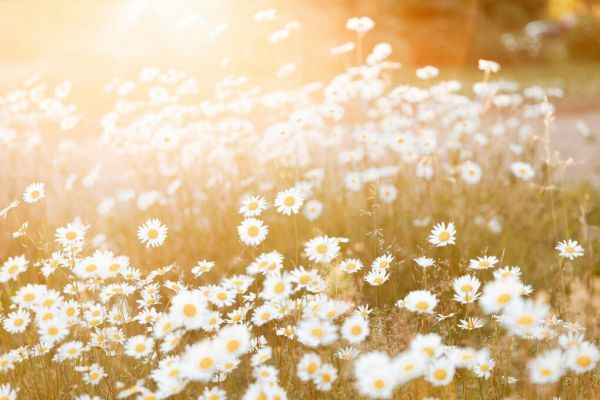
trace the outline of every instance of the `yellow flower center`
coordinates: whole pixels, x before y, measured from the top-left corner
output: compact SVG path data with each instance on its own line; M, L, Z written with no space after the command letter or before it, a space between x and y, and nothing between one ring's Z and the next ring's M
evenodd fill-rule
M447 373L446 370L442 369L437 369L434 373L434 375L435 379L439 380L443 380L447 377Z
M199 365L200 369L204 369L204 370L208 369L212 367L214 363L213 359L209 357L205 357L200 360Z
M500 304L507 304L511 299L511 295L505 293L498 296L497 301Z
M579 356L576 361L579 366L584 367L588 367L591 363L591 359L587 356Z
M191 304L187 303L189 304L185 304L183 308L183 312L186 317L190 318L195 316L197 312L197 309L195 305Z

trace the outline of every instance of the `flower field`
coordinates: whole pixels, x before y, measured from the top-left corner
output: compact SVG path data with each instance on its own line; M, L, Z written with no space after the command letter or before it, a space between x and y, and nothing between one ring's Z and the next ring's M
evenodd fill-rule
M350 18L345 26L354 39L330 49L330 59L347 58L348 66L317 81L291 87L277 82L297 72L290 62L276 71L270 89L253 84L249 76L228 75L212 83L208 94L200 73L173 68L143 67L136 76L117 77L104 85L105 107L93 121L72 97L79 89L70 80L51 84L36 74L0 96L0 399L197 399L202 400L373 399L595 399L600 386L598 246L600 197L595 188L581 186L568 172L577 154L559 154L550 139L559 100L565 95L559 87L526 86L502 79L502 65L490 60L479 60L480 80L472 85L441 78L441 69L431 66L417 68L410 84L399 81L397 71L403 68L386 42L367 47L364 40L377 22L367 17ZM300 31L292 21L266 38L269 43L281 43ZM572 140L584 140L593 129L581 121ZM254 14L254 24L275 19L273 9Z

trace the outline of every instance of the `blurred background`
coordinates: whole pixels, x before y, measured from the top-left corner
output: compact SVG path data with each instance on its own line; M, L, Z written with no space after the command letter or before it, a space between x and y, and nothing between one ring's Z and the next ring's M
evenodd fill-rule
M329 57L330 48L354 39L353 33L345 29L345 20L355 16L370 16L377 24L365 39L366 49L383 40L394 46L393 59L408 66L436 65L448 71L445 78L460 77L469 80L469 73L475 73L478 58L494 59L503 65L506 78L541 84L558 84L574 95L595 95L600 87L600 0L304 0L300 1L284 0L81 0L76 2L61 0L3 0L0 5L0 88L9 89L33 74L41 73L46 81L68 79L82 89L105 85L113 77L135 74L145 66L174 67L204 75L208 83L225 74L243 73L267 84L279 68L288 63L294 63L298 69L287 82L323 78L323 64L312 62L317 58ZM276 18L257 21L257 12L276 8ZM330 64L332 74L350 60L339 57ZM276 36L290 24L294 24L288 37Z

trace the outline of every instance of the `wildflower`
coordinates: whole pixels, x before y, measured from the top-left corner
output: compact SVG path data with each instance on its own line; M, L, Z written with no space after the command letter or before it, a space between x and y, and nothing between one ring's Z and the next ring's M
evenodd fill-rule
M429 291L423 290L418 290L416 291L411 291L404 299L404 305L406 309L412 312L420 313L420 314L424 313L431 314L436 306L438 302L437 297Z
M309 201L304 204L303 209L303 213L307 220L314 221L318 219L321 215L324 207L322 202L314 199Z
M352 274L362 269L363 267L363 263L359 259L353 258L349 258L351 259L345 259L339 264L339 268L343 271L347 273Z
M23 199L25 202L30 204L35 203L44 198L45 196L44 183L33 183L27 187L23 195Z
M572 260L583 255L584 254L584 250L582 246L578 244L578 242L570 239L565 241L559 242L556 247L556 250L558 250L560 256Z
M387 270L391 265L394 259L394 257L393 256L389 254L385 254L376 258L373 262L371 266L372 270Z
M428 239L430 243L438 247L442 247L451 244L455 244L455 240L456 230L454 225L455 224L451 222L446 225L445 223L439 223L434 226Z
M476 376L481 377L485 379L489 379L493 370L495 366L495 361L491 358L488 350L484 349L479 352L476 360L473 366L473 370Z
M369 284L373 286L377 286L381 285L386 282L389 278L390 274L386 272L387 270L372 269L365 277L365 279Z
M477 259L471 259L469 263L469 269L477 270L481 270L493 268L498 262L497 258L493 256L486 256L482 257L478 257Z
M346 348L341 348L337 350L335 354L335 358L348 361L349 360L353 360L357 358L360 353L358 350L352 347L344 347Z
M379 196L382 201L386 203L392 203L397 197L397 189L392 185L381 185L379 188Z
M472 303L480 297L478 290L480 286L480 281L476 277L469 275L465 275L457 278L453 281L453 288L455 292L454 300L463 304Z
M241 206L238 212L245 217L255 217L260 215L267 207L267 203L265 199L259 196L252 196L247 198L243 201Z
M481 168L476 162L466 161L461 165L460 169L461 173L461 177L466 184L474 185L480 182L482 174Z
M26 310L21 308L16 311L9 313L6 317L2 322L4 329L8 332L12 334L20 333L25 331L31 320L30 313Z
M334 382L337 378L338 373L336 368L331 364L322 364L318 370L316 376L314 380L317 390L324 391L330 391Z
M16 257L11 257L6 260L0 269L0 282L7 282L11 280L16 280L18 275L26 270L29 263L24 255Z
M443 357L434 361L428 366L426 374L424 378L434 386L445 386L449 384L452 380L454 376L455 371L455 367L451 361L447 358Z
M255 218L246 218L238 227L238 233L240 238L243 243L247 245L256 246L260 244L266 237L268 233L268 226L264 225L262 221Z
M535 171L530 164L523 162L513 162L510 167L512 172L516 177L521 179L527 181L531 180L535 175Z
M347 20L346 25L346 29L360 33L365 33L372 29L375 25L375 22L371 18L367 17L354 17Z
M435 266L435 260L431 258L422 256L414 259L418 266L424 269L426 269L430 267Z
M169 313L177 325L183 326L187 329L198 329L205 321L206 302L202 295L195 291L194 292L183 290L175 295L171 300L171 305L169 311Z
M223 355L217 351L209 340L204 340L187 347L182 357L181 366L182 375L193 381L197 381L208 382L217 371L218 367L221 363Z
M420 376L424 373L426 365L423 358L411 350L408 350L398 355L393 361L394 370L396 371L399 384L404 384Z
M125 354L136 359L141 359L146 357L151 354L154 350L154 341L152 338L141 335L137 335L128 339L128 340L125 346Z
M312 318L313 319L304 319L300 321L297 327L297 332L298 340L305 345L314 348L319 346L331 344L333 342L338 339L337 330L337 326L326 320L320 320Z
M288 216L292 214L297 214L304 203L304 199L300 192L300 190L294 187L278 193L275 200L274 204L278 212Z
M531 381L536 384L547 384L557 382L565 373L564 364L564 356L560 349L556 349L552 350L549 350L539 355L535 358L529 361L528 366Z
M164 225L157 219L149 219L142 225L138 229L137 235L142 244L146 243L146 247L156 247L161 246L164 242L167 236L168 228Z
M600 358L600 352L596 346L588 342L584 342L576 347L569 349L566 353L567 367L579 374L590 371L595 368Z
M355 373L356 385L359 393L370 398L391 398L394 390L397 385L397 377L392 366L392 362L386 354L382 352L372 352L360 356L355 361Z
M316 262L329 263L339 254L340 248L337 239L326 236L319 236L308 241L305 245L305 251L308 258L312 261Z
M352 344L357 344L362 342L369 334L369 325L368 321L364 319L359 315L355 314L345 320L341 328L341 334L342 338Z
M459 324L458 325L459 328L466 330L472 330L481 328L484 324L484 322L482 319L474 317L470 317L465 320L461 319Z

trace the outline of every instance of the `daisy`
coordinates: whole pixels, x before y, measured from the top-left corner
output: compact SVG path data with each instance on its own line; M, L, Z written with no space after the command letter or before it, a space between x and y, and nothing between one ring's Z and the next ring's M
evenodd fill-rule
M427 372L424 378L434 386L445 386L449 384L452 380L454 376L455 372L455 365L447 358L443 357L436 360L427 368Z
M410 349L420 356L429 361L433 360L437 358L442 354L443 348L441 338L439 335L432 333L428 334L417 334L412 340L410 344Z
M428 239L430 243L438 247L442 247L451 244L455 244L455 238L456 230L454 225L455 224L451 222L446 225L445 223L439 223L434 226Z
M553 350L549 350L539 355L535 358L529 361L528 366L531 381L536 384L547 384L556 382L564 375L565 371L564 367L565 363L565 357L559 348Z
M255 217L260 215L267 207L267 203L265 199L259 196L250 196L243 201L241 206L238 212L245 217Z
M489 379L493 370L495 366L495 361L491 358L488 350L484 349L479 352L476 360L473 366L473 370L476 376L481 377L485 379Z
M39 324L38 329L38 333L40 337L40 341L46 343L53 344L58 342L65 338L69 333L69 329L65 320L58 318L54 318Z
M391 398L397 383L397 378L396 373L392 367L393 364L388 355L382 352L373 352L362 355L355 360L355 367L354 369L356 384L359 393L370 398L382 398L387 399Z
M404 307L408 310L412 312L423 313L431 314L436 306L438 302L437 297L429 291L423 290L418 290L416 291L411 291L404 299Z
M340 249L339 244L337 239L326 236L319 236L308 241L305 245L305 252L310 261L316 262L329 263L339 254Z
M27 203L31 204L37 202L45 197L44 184L42 183L33 183L28 186L25 191L23 195L23 200Z
M414 351L409 350L398 355L393 361L394 370L397 372L397 379L400 384L404 384L420 376L424 373L426 365L423 358L413 352Z
M304 202L304 199L299 189L295 187L286 190L278 193L275 200L274 204L278 212L285 215L298 214L298 213Z
M496 280L519 280L521 273L521 269L517 266L506 266L508 267L501 268L495 271L493 275Z
M386 270L390 267L394 259L394 257L393 256L389 254L385 254L376 258L373 262L371 266L372 269Z
M210 271L214 268L215 264L214 262L205 260L202 260L197 263L195 267L193 267L191 271L194 275L197 278L201 276L203 274Z
M479 257L476 259L471 259L469 265L469 269L477 270L481 270L493 268L498 262L497 258L493 256L482 256L484 257Z
M12 334L20 333L25 331L31 320L30 313L24 309L21 308L16 311L9 313L3 321L2 320L3 327L6 331Z
M27 285L20 287L15 295L11 299L13 303L22 307L31 309L35 306L39 305L43 295L47 290L46 286L37 284L27 284Z
M157 247L162 245L166 238L168 229L166 225L162 225L159 219L148 219L145 223L141 225L138 229L137 235L142 244L146 243L146 247Z
M466 184L474 185L480 182L482 174L481 167L476 163L470 161L466 161L461 165L460 169L461 173L461 177Z
M350 259L345 259L339 264L339 268L344 272L351 274L355 273L363 268L363 263L359 259L353 258L348 258Z
M520 298L520 292L521 288L519 282L514 280L507 281L493 281L486 284L483 290L479 303L485 314L492 314L497 313L515 301Z
M432 258L422 256L414 259L418 266L424 269L434 266L435 266L435 260Z
M73 360L79 358L84 351L84 347L82 342L78 341L72 341L62 344L56 351L56 353L53 359L55 361Z
M343 324L340 331L342 338L352 344L357 344L363 342L370 332L368 320L362 318L360 315L354 314L346 319Z
M337 370L332 364L323 364L318 370L316 376L314 380L317 390L324 391L330 391L338 375Z
M227 307L233 305L235 301L237 291L233 288L228 288L221 286L216 285L211 287L208 300L212 303L218 307Z
M463 347L465 348L458 347L454 347L450 350L449 355L453 362L456 368L472 368L477 358L479 353L474 349L470 347Z
M218 387L219 386L215 386L211 388L205 387L204 390L197 400L227 400L227 393L223 390Z
M567 259L572 260L583 255L584 254L584 250L582 246L578 244L578 242L570 239L569 240L563 241L558 243L555 249L559 251L559 255L564 258L569 258Z
M191 291L183 290L175 295L171 300L171 305L169 310L169 314L175 323L180 326L183 326L187 329L197 329L205 322L206 302L202 295L196 291Z
M246 353L250 350L250 333L247 327L243 325L229 325L220 330L214 340L214 346L219 349L224 354L228 356L237 358Z
M484 326L484 322L482 319L474 317L470 317L465 320L461 319L458 325L458 327L464 330L473 330L478 329Z
M375 26L375 22L371 18L367 17L354 17L347 20L346 25L346 29L360 33L365 33L371 30Z
M282 275L278 272L273 273L269 273L264 281L263 285L263 289L260 295L263 299L270 300L281 301L287 299L292 292L292 288L290 280L287 274Z
M567 364L568 368L579 374L590 371L595 368L600 358L600 352L596 346L588 342L585 342L577 347L571 348L566 352Z
M455 292L454 300L463 304L472 303L480 297L480 293L477 293L480 286L480 281L476 277L469 275L465 275L457 278L453 281L453 288Z
M377 286L381 285L386 282L389 278L390 274L386 272L388 270L371 270L364 278L369 284L373 286Z
M20 389L13 389L11 385L7 383L5 384L0 385L0 399L5 400L16 400L17 398L18 390Z
M511 164L510 168L512 172L516 177L525 181L529 181L535 176L535 172L531 165L527 163L523 162L515 162Z
M261 220L254 218L245 218L238 227L238 232L240 239L243 243L247 245L256 246L260 244L266 237L268 233L268 226L264 224Z
M319 277L317 270L306 270L304 267L300 266L291 271L289 276L290 282L297 284L297 288L304 288L309 286L313 281Z
M259 307L255 308L251 319L252 323L256 326L261 326L275 318L276 314L276 310L273 305L269 303L265 303L265 304Z
M144 335L137 335L128 339L125 345L125 354L136 359L141 359L146 357L154 351L154 347L155 343L153 339Z
M86 383L92 386L98 385L102 379L108 376L107 375L103 368L99 364L93 363L82 376L82 380Z
M23 272L27 269L28 262L24 255L16 257L11 257L6 260L0 269L0 282L7 282L11 280L16 280L18 275Z
M341 348L336 351L335 354L335 358L346 361L355 359L359 356L360 352L356 349L352 347L344 347L346 348Z
M218 352L217 350L209 340L205 340L187 347L183 356L181 364L182 366L182 374L187 378L193 381L197 381L208 382L217 371L223 357L223 353Z
M76 246L84 240L85 240L85 236L88 226L85 226L78 221L73 221L65 227L59 227L56 231L55 236L55 240L65 248L71 248Z
M303 207L303 213L306 219L310 221L314 221L318 219L321 215L324 207L322 202L314 199L307 202Z
M381 185L379 188L379 197L383 202L387 203L391 203L395 201L397 197L397 190L395 186L391 185Z
M519 298L508 305L503 310L503 316L505 317L502 322L512 333L521 336L529 336L533 335L535 328L539 327L544 321L548 313L550 307L546 304L541 302L536 302L532 300L523 300Z
M312 318L310 319L304 319L300 321L297 327L297 331L298 341L309 347L314 348L322 345L325 346L330 344L338 339L337 330L337 326L326 320L320 320Z

